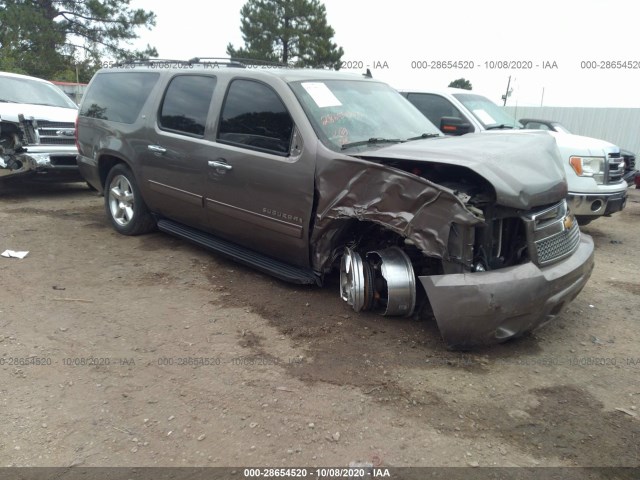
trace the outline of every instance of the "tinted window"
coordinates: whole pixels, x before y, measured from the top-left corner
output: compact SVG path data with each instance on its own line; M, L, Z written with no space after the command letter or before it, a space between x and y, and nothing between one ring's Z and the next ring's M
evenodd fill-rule
M185 133L198 136L203 136L208 112L217 78L209 76L200 76L186 75L176 77L172 79L166 91L160 111L159 122L161 128Z
M224 143L237 144L263 150L281 153L288 153L293 127L293 122L288 112L279 97L270 87L254 81L242 80L235 80L230 85L222 112L218 136L218 140Z
M443 97L438 95L410 93L407 98L435 125L440 127L442 117L457 117L464 120L464 117L458 109L453 104Z
M123 123L134 123L138 116L149 94L159 78L159 73L147 72L126 73L110 73L98 74L93 80L83 100L80 115Z

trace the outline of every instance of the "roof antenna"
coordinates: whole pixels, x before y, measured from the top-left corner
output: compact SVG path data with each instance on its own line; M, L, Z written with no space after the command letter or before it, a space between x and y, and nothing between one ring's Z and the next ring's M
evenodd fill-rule
M367 68L365 73L362 75L366 78L372 78L372 74L369 68Z

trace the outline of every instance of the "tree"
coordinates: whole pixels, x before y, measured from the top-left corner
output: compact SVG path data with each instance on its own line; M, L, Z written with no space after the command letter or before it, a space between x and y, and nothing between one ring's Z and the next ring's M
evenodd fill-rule
M155 13L129 7L130 0L0 0L0 68L50 79L75 79L77 67L82 76L81 80L87 81L104 56L119 60L158 55L155 49L149 46L143 51L132 51L128 49L130 40L138 38L136 29L140 27L150 28L155 25Z
M339 69L343 49L331 41L335 30L327 23L325 6L318 0L248 0L241 10L241 30L245 46L237 49L229 42L226 53L233 58L248 58L294 65L298 67L327 67Z
M459 78L451 82L448 86L448 87L459 88L467 90L472 90L472 85L469 80L467 80L463 78Z

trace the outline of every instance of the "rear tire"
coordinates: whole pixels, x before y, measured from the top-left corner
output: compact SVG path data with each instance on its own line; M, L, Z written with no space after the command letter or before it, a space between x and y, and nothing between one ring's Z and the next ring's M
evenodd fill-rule
M124 235L139 235L153 231L156 227L156 223L143 200L132 172L126 165L119 163L110 170L105 183L105 208L108 216L115 230Z

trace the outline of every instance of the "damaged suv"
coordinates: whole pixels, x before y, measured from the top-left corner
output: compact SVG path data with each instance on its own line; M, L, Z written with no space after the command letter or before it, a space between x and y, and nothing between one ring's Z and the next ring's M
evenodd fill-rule
M74 136L74 122L77 115L77 106L58 87L47 81L23 75L0 72L0 181L9 178L28 175L45 174L59 178L79 179L76 160L77 152Z
M593 241L581 232L566 204L567 187L555 142L551 136L535 131L444 137L418 110L388 85L364 76L328 71L248 68L237 62L220 63L197 59L179 63L146 62L98 71L86 91L77 122L80 171L89 183L104 194L106 211L115 230L126 235L142 234L156 227L292 283L322 285L325 276L338 269L340 276L340 296L356 311L372 310L397 317L432 311L445 342L452 347L502 342L545 324L582 290L593 268Z

